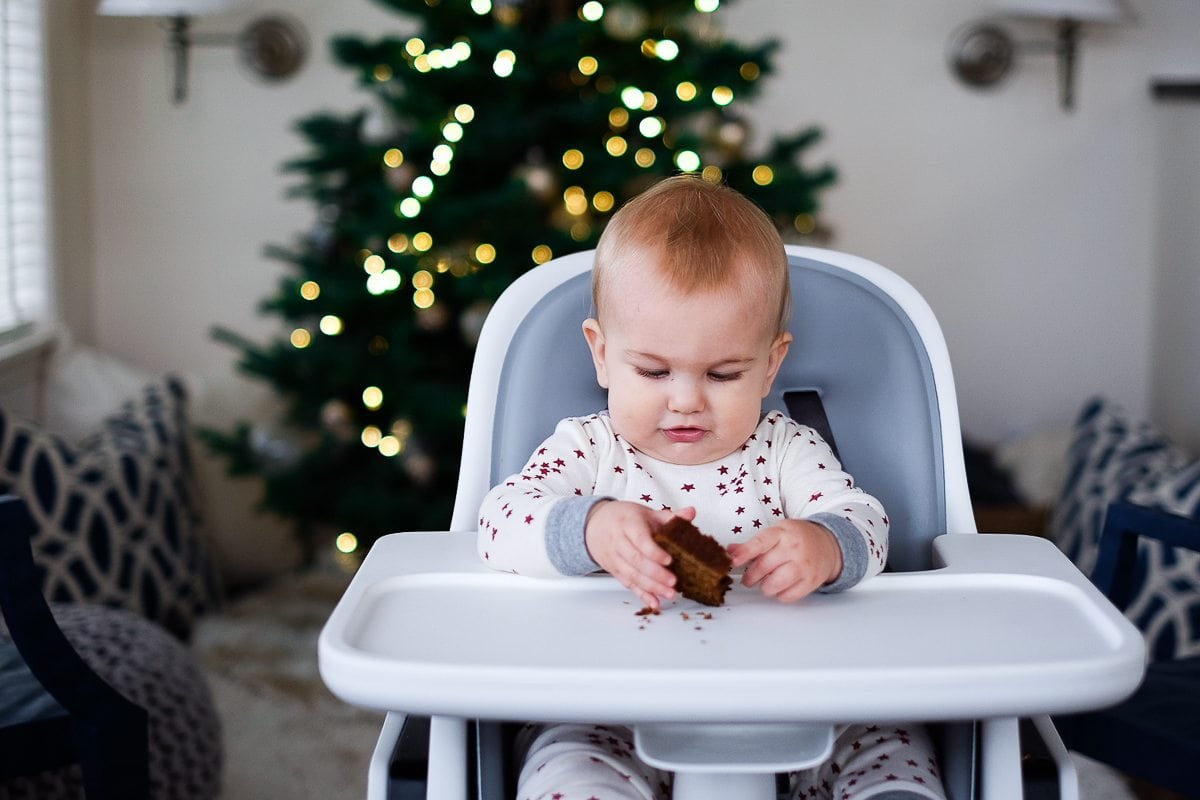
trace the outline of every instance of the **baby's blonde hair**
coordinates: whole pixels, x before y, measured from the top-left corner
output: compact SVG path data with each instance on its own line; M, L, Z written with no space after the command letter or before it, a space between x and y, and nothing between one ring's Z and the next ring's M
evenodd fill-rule
M610 273L655 270L675 289L686 293L738 286L759 294L778 331L784 330L790 306L790 289L786 255L782 239L769 217L748 198L733 189L688 174L664 179L626 203L610 220L597 245L593 275L593 295L598 317L610 288Z

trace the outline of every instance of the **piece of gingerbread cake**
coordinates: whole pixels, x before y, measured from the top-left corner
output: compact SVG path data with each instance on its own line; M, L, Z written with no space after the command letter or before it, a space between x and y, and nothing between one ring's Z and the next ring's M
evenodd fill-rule
M725 594L732 584L732 579L729 574L732 564L730 557L716 539L699 531L692 523L679 517L674 517L653 534L654 541L671 555L672 561L669 567L677 578L676 589L685 597L710 606L719 606L723 604Z

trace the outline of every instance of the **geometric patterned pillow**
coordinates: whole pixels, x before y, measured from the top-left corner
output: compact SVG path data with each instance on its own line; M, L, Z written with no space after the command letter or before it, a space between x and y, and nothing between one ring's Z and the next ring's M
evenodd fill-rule
M178 380L170 377L146 385L138 398L127 402L79 445L70 444L30 421L0 411L0 488L24 498L40 529L33 541L34 558L41 573L43 593L50 601L86 601L128 609L156 622L186 642L196 616L216 606L219 596L216 576L200 531L189 446L185 391Z
M1091 574L1097 558L1099 538L1108 504L1122 500L1200 519L1200 461L1180 449L1152 424L1135 419L1119 407L1099 397L1086 403L1076 424L1068 459L1067 475L1051 521L1051 533L1058 547L1086 574ZM1154 540L1141 539L1139 547L1133 599L1125 613L1144 634L1152 660L1200 656L1200 554L1183 548L1169 548Z

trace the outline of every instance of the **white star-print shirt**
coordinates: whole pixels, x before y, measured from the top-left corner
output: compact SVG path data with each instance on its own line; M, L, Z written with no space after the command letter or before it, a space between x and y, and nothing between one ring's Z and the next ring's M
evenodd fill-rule
M822 591L841 591L881 571L886 561L889 523L880 501L857 487L820 435L775 410L767 414L743 446L726 457L703 465L672 465L637 451L614 432L607 412L561 420L553 434L539 446L524 469L497 484L486 496L480 508L478 553L491 568L535 576L581 575L600 569L585 550L584 529L589 508L600 499L619 499L640 502L656 510L696 506L695 526L724 544L747 541L758 532L786 518L811 520L829 528L841 546L844 566L841 576Z

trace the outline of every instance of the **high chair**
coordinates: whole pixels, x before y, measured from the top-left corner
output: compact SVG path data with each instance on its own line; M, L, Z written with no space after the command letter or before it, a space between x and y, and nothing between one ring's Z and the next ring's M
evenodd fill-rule
M1078 798L1074 769L1046 715L1107 706L1131 694L1143 675L1144 646L1139 633L1049 542L1032 536L976 534L966 482L955 392L945 342L930 309L910 285L879 265L842 253L789 246L793 285L792 346L763 410L781 408L826 434L856 482L883 501L892 522L889 571L849 591L784 605L738 586L704 626L679 622L690 606L668 604L652 626L641 623L633 596L606 575L546 581L489 571L474 552L480 500L495 482L519 470L560 418L605 408L579 323L591 313L590 251L556 259L522 276L499 298L482 329L470 385L461 471L450 532L397 533L378 540L325 626L318 643L321 674L332 691L348 702L389 712L370 768L368 797L509 798L512 768L506 763L506 723L528 719L632 724L642 757L675 772L675 798L774 798L777 774L819 762L827 756L834 722L934 722L947 789L952 799L1014 800L1022 797L1021 730L1037 729L1059 798Z

